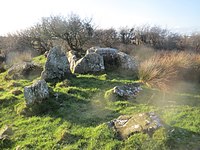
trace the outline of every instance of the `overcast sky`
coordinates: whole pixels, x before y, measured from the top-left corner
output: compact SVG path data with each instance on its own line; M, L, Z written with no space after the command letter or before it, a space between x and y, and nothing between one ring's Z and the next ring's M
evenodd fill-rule
M3 35L9 32L14 32L17 30L24 29L33 25L40 22L41 17L48 17L51 15L57 15L68 16L72 12L78 15L83 18L87 17L89 18L93 17L93 22L99 27L103 28L107 28L111 27L118 28L125 26L130 27L134 25L143 25L141 24L157 25L174 31L187 33L196 31L200 31L200 0L2 0L0 7L0 35Z

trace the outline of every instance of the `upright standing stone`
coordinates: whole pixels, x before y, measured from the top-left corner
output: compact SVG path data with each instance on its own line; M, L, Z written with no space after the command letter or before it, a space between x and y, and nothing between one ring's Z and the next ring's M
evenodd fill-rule
M43 79L47 81L58 80L64 79L69 75L71 75L70 66L69 62L64 52L58 47L55 47L50 50L48 55L47 58L47 62L46 62L44 71L43 71L41 76L42 78Z

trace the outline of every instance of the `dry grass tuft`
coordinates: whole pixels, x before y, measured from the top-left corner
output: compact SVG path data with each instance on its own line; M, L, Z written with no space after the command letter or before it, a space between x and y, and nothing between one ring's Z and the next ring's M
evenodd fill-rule
M200 62L200 55L198 54L191 53L185 52L158 52L150 58L148 60L144 61L140 64L139 73L139 77L141 81L152 87L161 88L159 89L165 90L169 89L170 86L177 80L183 79L186 76L193 71L193 73L197 75L197 72L199 72Z

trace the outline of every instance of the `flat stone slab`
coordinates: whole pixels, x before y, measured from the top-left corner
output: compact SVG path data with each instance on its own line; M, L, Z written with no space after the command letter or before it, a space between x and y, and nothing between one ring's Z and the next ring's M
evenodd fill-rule
M110 127L114 128L114 129L118 134L118 135L121 139L125 139L132 135L136 133L142 132L143 133L151 134L156 130L159 128L164 126L162 122L158 116L153 112L150 112L146 113L141 113L133 115L122 115L110 122L109 123Z

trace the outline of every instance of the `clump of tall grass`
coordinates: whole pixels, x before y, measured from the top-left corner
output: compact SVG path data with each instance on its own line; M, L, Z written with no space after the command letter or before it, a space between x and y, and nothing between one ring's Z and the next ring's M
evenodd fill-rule
M157 52L157 53L147 60L141 62L139 69L139 77L141 81L152 87L161 88L159 89L165 90L169 88L176 81L180 79L182 79L190 73L195 74L199 71L200 63L200 54L191 53L187 52Z

